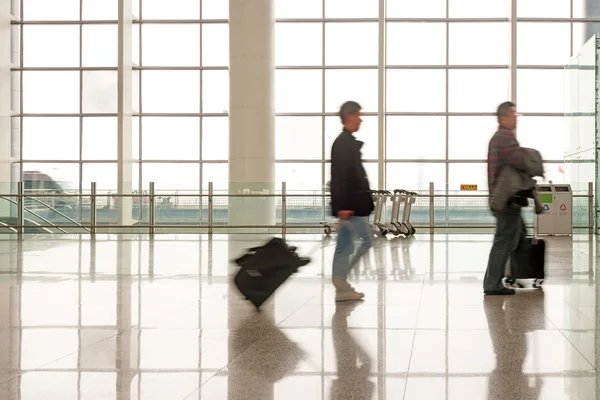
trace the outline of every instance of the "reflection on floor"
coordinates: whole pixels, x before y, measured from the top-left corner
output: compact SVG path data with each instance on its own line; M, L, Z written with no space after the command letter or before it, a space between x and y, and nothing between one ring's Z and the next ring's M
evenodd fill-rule
M311 255L314 261L299 272L258 313L244 301L229 281L236 269L229 261L262 238L246 236L162 236L153 238L133 236L72 237L12 239L0 237L0 399L195 399L347 399L596 399L598 380L595 367L600 364L596 334L595 241L587 236L548 239L547 267L549 276L542 291L524 289L512 297L483 298L481 282L491 241L490 235L425 235L412 239L378 240L371 254L352 276L353 284L366 293L365 303L335 305L329 278L335 240L327 241L316 235L287 236L302 255Z

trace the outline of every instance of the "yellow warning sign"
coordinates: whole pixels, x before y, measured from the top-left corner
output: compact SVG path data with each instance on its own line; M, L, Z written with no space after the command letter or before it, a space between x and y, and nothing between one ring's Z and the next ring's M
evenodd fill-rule
M461 184L460 186L460 190L463 191L477 191L478 189L478 185L476 184Z

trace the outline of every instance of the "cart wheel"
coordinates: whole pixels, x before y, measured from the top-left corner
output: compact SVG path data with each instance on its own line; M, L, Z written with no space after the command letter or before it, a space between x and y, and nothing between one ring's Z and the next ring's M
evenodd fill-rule
M541 288L543 281L543 279L537 279L534 281L533 288L539 289L537 288Z
M384 237L387 236L388 232L389 234L389 231L384 229L385 230L380 230L380 236Z
M516 281L512 278L510 277L506 277L505 280L505 284L510 286L514 285Z
M416 228L415 230L414 225L411 230L411 231L410 235L413 236L416 232Z
M332 229L330 227L326 227L324 230L325 235L330 236L332 232Z
M396 227L392 228L390 232L395 236L399 236L401 234L400 230Z

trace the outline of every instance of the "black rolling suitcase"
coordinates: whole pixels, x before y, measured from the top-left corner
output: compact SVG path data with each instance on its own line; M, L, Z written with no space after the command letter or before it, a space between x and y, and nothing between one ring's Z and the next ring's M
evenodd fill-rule
M294 273L301 267L309 263L311 259L297 256L296 247L288 246L283 239L273 238L262 246L249 249L247 253L234 261L241 267L234 279L234 283L247 300L253 303L257 309Z
M506 284L513 285L516 283L520 287L524 286L515 281L522 279L534 279L533 287L538 288L543 282L545 278L545 252L546 244L544 240L533 237L527 237L524 243L520 244L511 260L511 270L506 279Z

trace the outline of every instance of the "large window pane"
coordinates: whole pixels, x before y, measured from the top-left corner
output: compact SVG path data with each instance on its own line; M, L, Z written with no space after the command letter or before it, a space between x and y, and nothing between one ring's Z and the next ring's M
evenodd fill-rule
M141 29L141 25L138 23L134 23L132 26L132 61L134 65L139 66L140 64L140 47Z
M277 70L275 75L276 79L275 90L275 109L277 113L304 112L322 112L322 72L317 70Z
M386 165L386 190L403 189L411 191L425 191L429 190L429 183L433 181L435 190L443 190L446 184L445 177L445 164L439 163L398 163L388 162Z
M142 117L142 154L143 160L199 160L199 155L200 145L199 141L200 133L200 121L199 117Z
M200 66L200 24L142 24L142 65L147 66Z
M151 71L147 70L142 72L142 108L144 113L200 113L200 94L199 71Z
M202 113L228 113L229 107L229 71L225 70L206 70L202 72Z
M387 24L387 39L386 46L387 48L386 61L388 65L446 65L446 23L407 23L391 22Z
M387 18L446 18L446 0L413 1L409 1L387 0Z
M570 18L570 1L566 0L519 0L517 3L517 17L530 18Z
M229 160L229 117L202 117L202 160Z
M322 65L323 28L321 23L276 23L276 44L275 49L276 61L276 65L281 66L307 66Z
M220 0L202 0L202 19L229 19L229 2Z
M22 3L24 20L44 21L49 20L79 20L80 12L80 0L55 0L51 1L45 0L27 0Z
M449 166L449 174L448 191L460 191L460 184L474 184L478 185L478 191L488 191L487 163L451 163Z
M470 116L466 117L460 116L449 117L449 159L471 159L482 160L487 159L488 147L489 141L497 129L497 118L494 116Z
M499 104L507 100L509 87L508 78L508 70L451 70L449 73L449 110L452 112L494 112Z
M321 191L322 186L321 171L322 165L319 161L318 163L276 163L275 168L275 174L276 178L275 189L278 190L282 187L282 182L286 182L286 190L290 192L295 192L309 193L315 191Z
M116 67L118 64L118 25L83 25L83 30L82 65L85 67ZM139 47L135 47L134 52L139 53ZM134 31L138 30L136 25Z
M342 104L349 100L357 101L362 107L362 112L376 112L378 108L378 74L377 70L327 70L325 74L325 108L327 112L337 112Z
M82 160L117 160L118 138L118 124L117 117L88 117L83 119L83 133L82 137L83 151Z
M325 61L326 65L377 65L378 61L378 23L327 23L325 33Z
M118 77L116 71L83 71L83 93L82 97L84 113L117 113L117 97Z
M208 192L208 187L210 182L213 182L213 189L215 192L219 192L223 193L228 191L229 183L229 168L228 164L224 163L217 164L203 164L202 169L203 179L202 184L202 188L203 192Z
M79 163L63 163L59 164L39 163L23 163L23 172L32 171L36 171L48 175L53 180L60 183L63 187L68 188L78 187L79 180ZM83 188L89 188L90 186L86 186Z
M28 113L79 113L79 72L75 71L25 71L23 75L23 112Z
M229 66L229 26L226 24L210 24L202 26L202 62L203 66Z
M79 66L79 27L75 25L42 25L38 26L34 25L25 25L23 28L23 47L24 67L75 67Z
M545 160L562 160L564 156L565 146L564 136L565 132L564 121L565 118L561 116L549 117L543 117L521 116L518 121L517 135L520 145L526 147L534 148L540 151Z
M510 1L495 1L485 2L478 0L449 0L449 18L508 18Z
M132 102L132 110L135 114L140 112L140 74L141 74L140 70L132 70L132 94L131 98Z
M82 9L83 20L118 20L118 0L83 0Z
M155 187L156 191L167 192L173 192L178 190L187 191L198 192L200 179L199 180L200 169L199 164L194 163L190 164L150 163L142 163L143 188L146 189L149 187L149 182L155 182Z
M189 19L191 20L200 18L200 4L205 1L191 0L177 0L177 3L172 3L161 0L143 0L142 17L144 19L166 20L173 19Z
M450 47L449 60L450 64L467 65L507 65L509 61L509 23L451 23L449 28L450 30Z
M91 182L96 182L96 188L98 192L107 192L116 193L118 189L118 177L117 175L118 171L116 163L84 163L82 167L82 187L86 189L91 187Z
M26 116L23 120L23 158L27 160L79 160L79 118L27 118Z
M374 116L362 117L363 122L359 131L355 133L355 137L359 140L365 142L361 150L363 160L374 160L378 159L378 119ZM331 160L331 148L335 139L339 136L343 128L339 117L335 116L336 117L325 117L325 153L326 159Z
M446 145L446 117L419 116L388 116L386 126L386 159L445 159Z
M300 2L293 0L275 0L275 4L276 18L323 18L323 1L327 0L304 0Z
M303 159L322 159L322 117L276 117L275 140L276 145L275 156L276 160Z
M132 155L134 160L140 160L140 117L132 117Z
M446 103L446 72L443 70L398 70L388 69L386 83L387 107L387 112L441 112L445 111Z
M562 113L564 110L564 70L531 70L518 70L517 75L517 80L518 84L517 91L517 109L521 112L555 112Z
M379 0L324 0L325 4L325 18L377 18L379 14Z
M562 65L568 62L570 54L570 23L558 23L518 22L517 27L517 60L519 65Z

